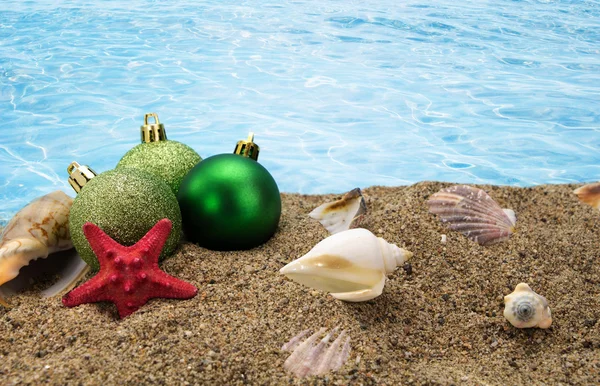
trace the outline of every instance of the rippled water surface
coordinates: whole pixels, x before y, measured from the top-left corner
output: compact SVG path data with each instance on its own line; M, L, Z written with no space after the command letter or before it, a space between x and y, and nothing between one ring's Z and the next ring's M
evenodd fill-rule
M600 180L600 1L421 0L253 1L25 1L3 0L0 15L0 221L5 220L31 199L59 188L71 193L66 181L66 167L74 159L100 172L113 168L123 154L139 142L139 128L145 112L157 112L172 139L189 144L204 157L233 150L235 143L252 130L261 149L260 162L272 172L282 191L308 193L342 192L358 186L408 184L423 180L524 185Z

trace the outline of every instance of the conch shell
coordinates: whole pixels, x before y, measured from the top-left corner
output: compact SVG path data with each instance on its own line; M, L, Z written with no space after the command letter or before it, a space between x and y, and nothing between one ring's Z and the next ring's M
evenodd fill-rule
M505 308L504 311L504 317L514 326L518 328L525 328L538 327L544 329L549 328L552 322L551 312L547 300L542 296L533 291L527 283L519 283L516 287L514 292L504 297Z
M516 218L514 211L510 209L502 209L484 190L464 185L457 185L442 190L432 195L427 204L431 213L439 215L443 223L449 223L452 230L457 230L472 240L482 245L489 245L506 240L515 232Z
M322 339L317 343L319 336L326 332L326 328L322 328L303 341L301 341L309 332L309 330L304 330L293 338L280 349L283 351L291 351L292 353L286 360L284 364L284 368L296 376L301 378L313 375L322 375L332 371L337 371L344 365L350 354L350 337L347 337L345 331L342 331L334 341L328 347L328 344L333 334L340 328L336 327Z
M21 268L27 265L33 260L40 258L45 258L52 253L67 250L73 247L70 236L68 224L68 218L73 199L61 191L55 191L31 202L16 214L7 225L0 238L0 286L17 277ZM77 255L75 264L69 266L68 280L61 280L54 286L45 292L48 296L52 296L75 283L87 271L87 266ZM8 307L8 304L0 292L0 304Z
M317 220L332 234L338 233L349 229L358 227L360 223L367 211L366 204L360 188L355 188L347 193L339 200L332 202L323 204L313 210L309 215L312 218Z
M366 229L358 228L341 232L324 239L305 255L291 262L282 268L280 272L295 281L306 286L331 293L332 296L338 299L352 302L367 301L380 295L385 284L386 276L412 257L412 253L398 247L376 236Z
M592 206L593 208L600 209L600 182L598 183L588 184L581 187L573 191L579 198L583 202Z

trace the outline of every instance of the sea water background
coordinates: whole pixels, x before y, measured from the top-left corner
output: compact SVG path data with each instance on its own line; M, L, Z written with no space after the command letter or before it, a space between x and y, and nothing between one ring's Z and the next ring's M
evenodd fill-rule
M232 151L235 144L252 130L261 149L260 162L271 171L282 191L308 193L343 192L358 186L409 184L424 180L501 184L520 186L600 180L600 1L418 0L188 1L29 1L3 0L0 9L0 224L31 199L59 188L73 195L66 182L66 167L73 159L100 172L113 168L123 154L139 142L139 128L146 112L157 112L170 137L194 147L203 157Z

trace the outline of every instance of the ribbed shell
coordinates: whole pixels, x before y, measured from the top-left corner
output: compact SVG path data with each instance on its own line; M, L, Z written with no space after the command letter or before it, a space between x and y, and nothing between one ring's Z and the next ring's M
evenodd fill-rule
M322 328L302 342L302 340L309 332L309 330L304 330L293 338L280 349L283 351L291 351L292 353L287 359L284 364L284 368L296 376L301 378L313 375L322 375L330 372L339 370L347 360L350 354L350 337L346 337L345 331L342 331L334 341L327 346L333 334L337 332L337 327L317 343L319 336L326 332L326 328Z
M465 235L472 240L482 245L488 245L507 240L514 231L516 219L512 210L503 210L484 190L464 185L457 185L442 190L431 196L427 203L430 212L439 215L442 222L449 224L450 229L458 231Z

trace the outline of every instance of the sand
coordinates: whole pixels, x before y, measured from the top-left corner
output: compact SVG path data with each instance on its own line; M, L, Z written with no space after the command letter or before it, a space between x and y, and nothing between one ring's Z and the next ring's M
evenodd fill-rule
M345 303L290 281L277 272L283 265L308 251L328 234L323 227L306 215L316 206L337 196L283 194L283 210L279 231L267 244L246 252L212 252L191 244L183 244L174 256L160 265L166 272L196 285L200 293L190 301L154 299L134 314L119 321L114 305L108 303L90 304L67 310L57 298L42 300L34 289L11 298L13 309L0 309L0 378L3 384L136 384L140 382L159 384L306 384L307 380L296 379L282 369L287 354L280 351L281 346L302 329L341 326L351 337L352 352L348 361L338 373L308 379L310 384L462 384L467 385L600 384L600 212L583 204L571 193L578 185L548 185L529 188L482 186L502 206L514 209L518 217L518 231L508 242L488 247L480 246L458 233L447 230L428 210L424 202L432 194L450 184L426 182L407 187L363 189L370 213L362 226L414 253L413 261L390 275L382 296L364 303ZM554 322L548 330L514 328L503 318L503 296L511 292L519 282L525 282L549 300ZM447 234L447 244L440 243L441 234Z

